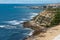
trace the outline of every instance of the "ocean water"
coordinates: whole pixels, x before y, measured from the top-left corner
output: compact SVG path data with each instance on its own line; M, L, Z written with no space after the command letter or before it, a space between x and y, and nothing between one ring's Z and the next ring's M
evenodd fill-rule
M24 40L24 38L28 36L28 35L32 30L27 28L23 28L22 24L21 23L28 20L32 19L34 16L38 15L38 13L43 11L43 9L36 9L24 8L27 6L41 6L43 5L39 5L35 4L37 5L33 4L35 5L31 4L0 4L0 40Z

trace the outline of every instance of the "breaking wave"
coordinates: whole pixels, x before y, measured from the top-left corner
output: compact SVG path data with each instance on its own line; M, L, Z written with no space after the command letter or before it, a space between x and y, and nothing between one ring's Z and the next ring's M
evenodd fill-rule
M27 29L31 31L27 33L22 33L25 35L29 35L26 37L32 36L34 31L35 30L29 29Z
M12 25L18 25L22 22L24 21L21 21L13 20L11 21L5 21L5 23L8 23Z
M30 16L31 14L30 19L31 19L37 15L39 14L37 13L31 13Z
M16 20L12 20L10 21L5 21L2 23L6 23L12 25L19 25L24 22L26 21L20 21Z
M4 25L0 25L1 28L4 28L6 26Z
M28 36L32 36L34 31L33 29L28 35Z
M22 18L23 22L24 21L30 20L27 18Z
M6 21L2 22L8 24L6 25L0 25L0 28L4 28L13 29L14 27L14 29L18 28L22 28L23 27L21 23L22 23L33 18L35 16L39 14L37 13L30 13L29 16L30 14L29 19L27 18L22 18L22 21L14 20ZM33 33L28 34L31 35Z
M0 28L12 29L20 29L22 28L17 26L5 25L0 25Z
M23 28L23 27L21 23L25 22L23 21L13 20L11 21L5 21L2 23L6 23L4 25L0 25L0 28L4 28L11 29L15 29L19 28L17 29Z

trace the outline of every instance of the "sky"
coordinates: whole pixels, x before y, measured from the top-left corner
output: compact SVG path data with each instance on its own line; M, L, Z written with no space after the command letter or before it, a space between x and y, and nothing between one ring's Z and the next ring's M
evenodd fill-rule
M45 3L43 4L48 3L60 3L60 0L0 0L0 4L3 3L13 3L24 4L40 4Z

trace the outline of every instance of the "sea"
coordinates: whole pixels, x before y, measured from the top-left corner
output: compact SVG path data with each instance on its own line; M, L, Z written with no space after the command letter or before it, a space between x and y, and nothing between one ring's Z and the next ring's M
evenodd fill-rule
M40 4L0 4L0 40L24 40L24 38L26 38L32 30L33 29L25 28L22 26L24 25L20 23L23 23L25 21L31 20L34 16L39 15L37 14L43 11L43 9L33 9L28 7L35 6L44 6Z

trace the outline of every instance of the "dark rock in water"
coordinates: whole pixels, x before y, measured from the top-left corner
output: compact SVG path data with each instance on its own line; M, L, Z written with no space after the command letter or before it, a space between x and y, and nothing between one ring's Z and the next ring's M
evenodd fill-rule
M38 24L37 24L33 21L27 21L29 22L24 22L23 25L25 28L30 28L34 30L39 30L40 28Z
M28 22L24 22L23 25L24 27L28 27L33 26Z

